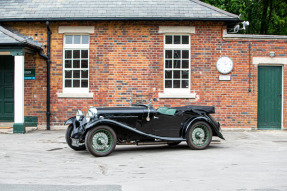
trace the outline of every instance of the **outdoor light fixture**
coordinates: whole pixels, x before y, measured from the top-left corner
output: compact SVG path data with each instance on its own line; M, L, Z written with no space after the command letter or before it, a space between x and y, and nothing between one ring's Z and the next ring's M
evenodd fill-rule
M271 57L275 57L275 52L270 52L269 55Z

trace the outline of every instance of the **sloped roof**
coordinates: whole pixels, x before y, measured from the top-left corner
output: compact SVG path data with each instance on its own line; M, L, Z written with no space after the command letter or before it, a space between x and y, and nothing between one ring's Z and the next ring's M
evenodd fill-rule
M29 21L40 20L215 20L238 21L239 17L238 16L197 0L1 0L0 13L0 21L10 21L25 20Z
M29 46L37 49L41 49L41 44L35 41L34 41L28 37L25 37L25 36L15 32L13 32L7 29L2 26L0 26L0 45L9 45L14 46L12 45L20 46L18 45Z

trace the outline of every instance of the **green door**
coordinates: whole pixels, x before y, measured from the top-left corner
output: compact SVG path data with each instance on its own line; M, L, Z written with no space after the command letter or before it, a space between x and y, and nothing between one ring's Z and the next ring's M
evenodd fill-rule
M282 66L259 66L258 87L258 129L281 129L282 101Z
M12 56L0 56L0 122L13 122L14 120L14 57Z

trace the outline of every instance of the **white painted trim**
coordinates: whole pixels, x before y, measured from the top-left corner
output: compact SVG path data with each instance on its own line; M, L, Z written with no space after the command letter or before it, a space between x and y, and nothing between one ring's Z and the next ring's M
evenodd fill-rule
M185 34L183 33L191 34L195 34L195 27L193 26L159 26L159 30L158 33L176 33Z
M158 96L160 98L167 98L176 99L185 98L189 98L193 99L196 98L196 93L182 94L171 94L159 93Z
M57 93L58 98L92 98L94 97L94 93L90 92L92 93Z
M15 64L14 75L14 123L24 123L24 56L15 56L14 59Z
M287 58L276 57L270 58L272 57L253 57L253 64L261 64L276 65L281 64L279 65L286 64L287 64Z
M58 33L91 33L89 34L94 33L94 26L59 26L58 31Z
M227 30L225 29L223 29L223 38L239 38L243 39L241 38L250 39L270 39L274 40L279 39L287 39L287 36L281 35L261 35L245 34L231 34L227 33Z

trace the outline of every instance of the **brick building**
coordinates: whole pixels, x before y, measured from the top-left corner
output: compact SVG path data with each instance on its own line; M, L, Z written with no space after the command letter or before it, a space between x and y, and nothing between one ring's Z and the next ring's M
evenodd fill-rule
M36 125L44 130L49 123L53 129L62 126L67 118L76 114L77 109L81 108L84 112L92 105L97 107L128 106L131 95L152 95L160 99L153 106L212 105L216 107L215 118L221 123L223 128L282 129L287 128L286 96L287 90L287 54L287 36L279 36L228 34L227 28L241 22L238 16L224 11L196 0L111 0L99 1L85 0L81 1L69 0L32 1L28 0L19 1L3 0L0 7L0 122L13 122L14 132L23 132L24 127Z

